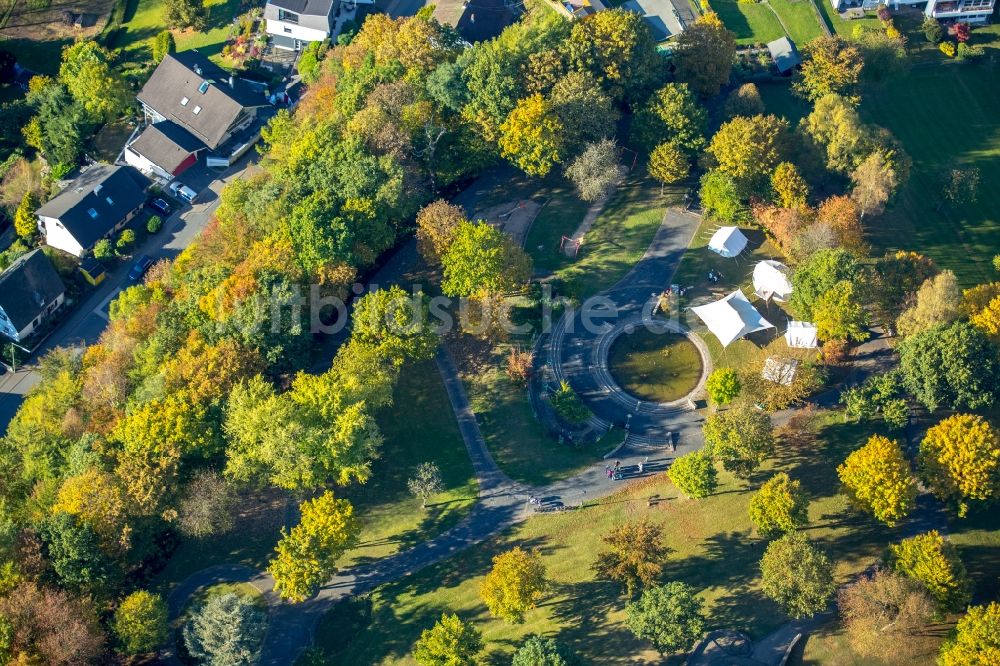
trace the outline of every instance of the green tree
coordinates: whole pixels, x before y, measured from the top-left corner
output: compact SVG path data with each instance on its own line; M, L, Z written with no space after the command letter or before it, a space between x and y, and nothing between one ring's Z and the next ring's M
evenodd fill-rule
M934 410L943 404L958 409L976 409L992 405L1000 386L1000 364L996 346L980 331L963 320L947 325L939 325L908 338L899 346L900 364L904 385L927 409Z
M860 49L856 46L838 36L821 36L807 43L802 50L801 78L793 84L793 89L801 96L814 102L829 94L836 94L850 99L858 82L864 63Z
M600 141L587 145L583 152L566 167L566 176L573 182L581 199L588 202L594 202L610 195L622 181L627 173L627 169L620 162L620 151L614 139L601 139Z
M704 424L703 431L707 449L714 458L722 462L723 468L744 480L748 480L752 474L774 451L773 427L769 415L748 403L741 403L728 410L711 414Z
M172 32L168 30L163 30L155 36L152 45L152 55L154 63L158 64L169 54L176 52L176 44Z
M163 7L164 19L169 27L177 29L193 28L197 30L204 30L207 25L208 13L203 0L165 0Z
M710 171L701 177L699 195L702 206L706 214L719 220L727 222L738 222L747 217L748 209L736 184L730 176L719 171Z
M727 367L715 369L709 376L705 385L707 393L714 404L719 405L726 405L732 402L740 393L742 386L738 373L732 368Z
M106 555L102 552L98 535L90 525L67 513L59 512L46 519L42 524L39 531L49 561L61 584L70 590L83 591L104 592L112 582L113 569Z
M693 451L675 459L668 470L668 476L673 484L683 493L689 497L695 499L703 498L712 494L717 486L717 473L712 458L701 451Z
M953 414L929 429L921 443L918 458L918 465L922 479L937 497L957 505L960 517L966 515L970 504L992 502L1000 492L1000 437L987 420L978 415L966 414Z
M440 469L436 463L430 462L424 462L417 466L416 470L412 476L407 480L407 487L410 492L422 501L422 508L426 508L428 498L440 492L444 489Z
M551 393L549 397L554 411L563 419L569 423L574 424L581 423L587 419L591 413L577 394L566 380L562 380L558 389Z
M988 605L972 606L956 625L954 635L943 643L938 661L941 666L986 666L1000 662L1000 604L991 601Z
M911 467L898 442L879 435L872 435L864 446L852 452L837 469L838 475L848 497L855 506L891 527L908 515L915 505L917 490Z
M544 638L537 635L533 635L524 641L515 653L510 666L577 666L580 662L578 657L553 638Z
M98 259L108 259L115 255L110 239L104 238L96 242L93 248L94 257Z
M601 540L610 548L598 555L593 567L598 576L621 583L627 596L634 597L639 585L650 585L656 580L662 569L662 564L670 550L663 542L662 527L646 520L624 522L612 528Z
M688 84L694 92L704 97L717 95L724 84L728 83L736 50L735 35L725 28L720 18L713 11L704 14L682 32L674 41L674 61L678 81Z
M184 626L182 635L188 652L194 658L210 664L224 664L228 666L250 666L258 661L261 643L266 629L266 613L256 605L252 599L232 593L211 596L205 603L195 610Z
M481 633L469 623L462 622L456 614L443 614L440 620L430 629L424 629L414 648L413 657L420 666L476 666L476 658L483 648Z
M818 297L812 307L812 319L816 325L819 338L825 340L837 339L842 340L849 339L859 341L867 338L868 315L867 311L856 293L855 282L844 280L837 283Z
M649 640L661 655L687 651L703 635L705 622L702 612L703 601L696 596L694 588L682 582L675 581L644 590L639 600L626 604L626 625L637 638Z
M487 224L463 221L456 229L453 241L442 258L443 271L442 290L449 296L479 296L487 294L500 294L512 291L524 285L531 275L530 258L513 241L510 236Z
M858 167L877 145L875 133L871 128L863 123L858 112L847 99L831 93L815 101L814 110L803 120L800 126L808 137L825 152L827 168L845 174L850 174Z
M825 610L836 588L833 576L833 567L827 555L810 543L803 533L792 532L770 543L761 559L762 589L765 595L779 604L793 618L810 617Z
M52 166L57 175L68 173L77 163L83 150L84 136L89 133L91 120L83 107L76 102L62 85L50 81L49 85L31 88L26 98L37 113L22 131L27 143L42 152L46 159Z
M157 233L161 229L163 225L163 220L160 216L154 215L147 220L146 228L148 233L153 234Z
M614 135L619 113L614 109L612 101L602 89L598 81L589 72L569 72L554 83L549 98L549 103L563 130L563 142L566 155L579 155L588 145L596 143Z
M748 509L750 519L757 529L758 533L766 538L772 538L805 526L808 522L808 513L809 499L798 480L791 480L787 473L782 472L771 477L751 498Z
M809 194L809 187L800 174L796 166L790 162L781 162L775 169L771 177L771 186L775 193L778 205L784 208L793 208L802 209L807 205Z
M706 140L705 136L707 119L705 111L688 85L681 83L669 83L655 92L635 116L633 134L636 141L648 149L668 141L672 142L689 154L697 153L705 146Z
M841 282L854 282L861 268L854 255L843 249L826 249L814 253L792 274L793 293L789 302L792 309L800 318L811 321L814 316L815 304L822 296L833 289Z
M275 548L276 556L269 562L268 571L274 576L276 589L283 598L295 602L301 602L313 594L336 571L336 562L357 537L357 525L350 501L335 499L332 492L326 491L314 500L307 500L300 505L301 517L299 524L288 533L282 528L282 537Z
M27 191L24 195L15 212L14 221L15 230L18 236L24 239L29 239L34 237L38 232L38 221L35 211L39 208L39 203L37 198L33 192Z
M367 294L356 301L352 317L352 340L377 348L380 355L398 366L408 360L425 360L432 357L438 345L438 336L433 330L428 316L426 299L420 294L410 295L396 285Z
M714 159L718 171L729 176L746 192L761 190L782 159L785 149L788 122L773 115L758 115L751 117L738 116L723 124L712 138L707 151Z
M114 612L113 628L125 654L135 655L152 652L165 642L169 634L167 605L159 595L143 590L139 590L127 596Z
M520 623L524 621L524 614L537 605L548 585L545 569L538 554L516 547L493 557L493 567L480 587L480 594L492 614L511 623Z
M925 587L939 609L944 612L955 612L965 607L971 598L972 585L964 565L959 557L956 547L950 541L946 541L937 531L932 531L903 540L898 544L890 544L889 549L888 565L894 570L917 581Z
M134 230L127 228L120 232L116 242L116 248L120 251L127 252L129 248L133 245L136 239L136 235Z
M650 155L647 166L650 176L661 183L661 194L664 185L675 184L687 178L690 172L690 158L677 143L670 141L658 144Z
M500 127L499 144L502 156L509 159L529 175L542 176L546 175L556 163L562 162L563 156L563 142L565 129L549 102L538 93L518 101L515 107Z
M89 115L94 122L106 122L112 120L125 109L128 102L129 94L124 82L113 65L111 54L94 40L81 40L64 48L59 74L59 80L66 88L72 97Z

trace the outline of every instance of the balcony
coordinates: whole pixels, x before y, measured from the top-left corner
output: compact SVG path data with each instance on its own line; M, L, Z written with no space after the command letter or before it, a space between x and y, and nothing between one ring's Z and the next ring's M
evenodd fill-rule
M958 18L969 15L987 15L991 14L994 6L994 0L948 0L944 2L932 2L928 9L928 15L937 18Z

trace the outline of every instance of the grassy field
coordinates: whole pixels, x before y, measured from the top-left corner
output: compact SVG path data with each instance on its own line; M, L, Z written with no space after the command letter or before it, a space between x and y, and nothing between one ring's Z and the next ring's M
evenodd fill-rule
M711 6L718 14L727 28L735 33L738 44L744 45L751 44L763 44L785 36L785 32L778 19L768 6L762 3L742 3L735 0L711 0Z
M634 639L622 624L624 600L615 584L595 580L589 566L602 547L600 539L613 525L628 519L647 518L662 525L670 552L662 579L681 580L695 586L706 601L710 627L738 627L759 638L785 621L781 612L760 593L758 562L767 543L754 535L746 511L752 489L723 473L721 486L713 496L700 501L682 499L663 474L629 486L620 493L573 513L535 517L492 541L407 578L380 588L369 597L340 605L322 621L317 639L337 664L412 664L409 652L421 629L430 626L444 611L457 612L483 631L491 655L482 663L499 664L529 632L555 636L594 664L664 664L645 644ZM755 486L779 469L800 480L811 496L809 537L834 558L838 580L845 581L880 557L888 543L900 538L900 530L881 527L851 511L839 488L835 467L870 434L872 428L844 422L838 413L822 413L802 421L801 427L781 438L774 463L752 481ZM551 595L527 615L525 625L509 625L492 619L478 597L478 587L493 555L517 545L538 549L553 582Z
M996 84L996 73L987 65L965 65L949 63L926 67L916 67L904 78L889 82L863 95L862 110L867 120L887 127L902 143L913 160L912 177L888 211L867 225L878 250L913 249L932 257L941 267L953 270L965 285L996 278L989 261L1000 251L1000 190L993 186L1000 174L1000 123L995 110L1000 107L1000 88ZM976 168L981 173L977 199L956 205L943 203L942 179L951 168Z
M608 357L609 370L620 386L632 395L645 400L664 402L680 399L692 391L697 385L702 373L702 360L697 347L686 336L640 328L633 333L620 336L611 346Z
M798 46L802 45L824 34L810 0L768 0L773 11L778 14L782 23L788 31L788 35ZM828 2L828 0L816 0L823 2Z
M167 27L163 19L163 0L128 0L123 27L116 39L114 46L122 48L129 59L147 59L151 57L151 44L154 37ZM221 60L217 57L224 46L233 21L240 11L241 0L206 0L205 5L210 13L207 29L203 32L191 30L173 31L178 51L197 49L221 65Z
M865 18L845 20L840 17L839 13L834 10L829 0L815 0L817 6L828 26L833 32L843 37L850 38L856 26L860 25L871 26L879 26L879 21L873 12L866 15Z

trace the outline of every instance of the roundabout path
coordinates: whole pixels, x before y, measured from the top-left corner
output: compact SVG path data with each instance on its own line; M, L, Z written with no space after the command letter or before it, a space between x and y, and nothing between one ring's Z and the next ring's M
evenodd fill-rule
M369 592L377 586L398 579L451 556L498 533L533 514L528 497L537 497L547 506L573 506L611 494L622 488L622 481L607 480L604 461L596 462L575 476L542 488L533 488L512 481L495 464L483 438L458 373L446 347L440 347L435 358L479 485L477 504L458 525L427 542L377 562L342 570L312 598L300 604L285 603L274 591L271 575L242 565L226 564L206 568L185 579L169 595L170 620L178 619L192 595L203 587L222 582L248 582L258 588L268 601L269 619L260 662L264 666L290 665L311 644L318 621L341 599ZM623 315L639 311L652 290L661 290L672 275L698 224L696 215L669 209L644 257L621 282L604 294L621 308ZM670 459L658 457L658 451L622 451L620 458L625 481L665 470ZM684 429L682 444L693 444L694 414L683 413L669 420L691 426ZM652 420L640 415L632 419L632 426L648 421L662 428L666 419L661 415ZM173 643L161 650L161 659L178 664ZM638 475L637 464L645 460L643 473Z

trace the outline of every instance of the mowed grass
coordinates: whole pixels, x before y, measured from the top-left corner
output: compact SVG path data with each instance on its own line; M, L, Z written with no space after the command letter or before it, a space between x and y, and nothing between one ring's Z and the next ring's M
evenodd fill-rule
M810 0L768 0L771 7L780 17L780 21L788 31L788 35L795 43L799 47L817 37L821 36L823 32Z
M775 14L764 3L742 3L735 0L711 0L711 7L719 16L726 27L736 35L737 44L745 45L750 44L763 44L785 36L785 32Z
M437 368L432 360L404 366L395 390L393 405L378 415L378 423L385 440L380 456L373 464L373 475L367 484L350 486L341 494L353 503L361 530L358 544L341 558L340 566L371 561L408 548L436 535L457 523L468 513L475 501L478 489L473 470ZM426 510L408 490L407 481L422 462L433 462L440 467L444 490L428 499Z
M820 12L827 24L833 32L842 37L851 38L855 27L859 25L874 27L881 25L874 12L870 12L863 18L849 20L841 18L838 12L834 10L829 0L814 0Z
M320 624L316 639L337 665L414 664L409 654L422 629L431 626L443 612L455 612L481 629L488 644L488 655L481 663L508 663L510 653L531 632L556 637L593 664L656 664L665 663L646 643L636 640L623 625L625 600L616 584L596 580L590 566L603 547L601 537L624 520L647 518L662 525L670 553L661 579L684 581L694 586L706 602L707 628L734 627L761 639L788 619L760 592L759 562L767 543L755 535L746 513L752 490L775 471L786 471L801 482L811 496L809 537L835 560L837 581L847 581L882 555L887 544L902 537L899 529L888 529L852 512L840 490L835 468L855 448L861 445L876 426L845 423L839 413L822 413L803 420L803 430L781 438L775 460L747 485L721 472L721 484L714 496L698 501L683 499L663 474L629 485L617 494L573 512L534 517L494 539L404 579L378 588L371 596L338 605ZM478 589L494 555L518 545L539 550L553 585L550 593L521 625L509 625L491 617L479 597Z
M1000 189L994 186L1000 175L1000 92L996 72L987 66L949 64L915 68L905 77L889 81L863 95L862 110L867 120L885 126L900 140L913 161L911 178L887 213L865 224L877 250L914 250L930 256L943 268L953 270L964 285L996 279L990 261L1000 250ZM945 204L942 194L944 176L953 168L977 168L981 174L977 200L957 204Z
M163 17L163 0L129 0L122 29L115 41L115 46L124 49L125 57L140 60L151 58L151 46L153 38L167 27ZM239 12L240 0L206 0L205 5L209 13L208 26L204 32L192 30L173 31L178 51L197 49L221 65L219 56L228 36L233 20Z

